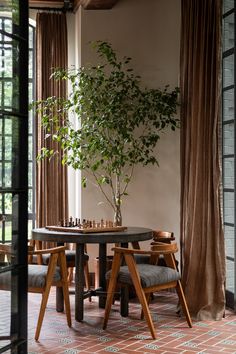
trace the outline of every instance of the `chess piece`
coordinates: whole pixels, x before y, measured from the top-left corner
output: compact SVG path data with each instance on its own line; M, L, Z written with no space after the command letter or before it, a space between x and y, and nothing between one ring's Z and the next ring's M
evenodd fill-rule
M70 217L69 220L69 227L72 227L72 217Z
M80 219L79 220L78 226L81 230L82 226Z

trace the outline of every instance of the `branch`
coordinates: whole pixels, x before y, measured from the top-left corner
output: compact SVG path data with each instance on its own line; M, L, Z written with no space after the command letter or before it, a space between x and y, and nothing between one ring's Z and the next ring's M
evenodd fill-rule
M132 168L129 176L129 180L126 184L123 190L120 195L121 195L121 196L125 194L123 193L126 193L127 188L130 182L131 178L133 174L134 169L134 165L132 165Z
M115 209L114 205L113 205L111 200L108 198L101 185L98 181L98 179L95 173L93 171L92 173L96 181L99 188L106 199L113 209L115 212Z

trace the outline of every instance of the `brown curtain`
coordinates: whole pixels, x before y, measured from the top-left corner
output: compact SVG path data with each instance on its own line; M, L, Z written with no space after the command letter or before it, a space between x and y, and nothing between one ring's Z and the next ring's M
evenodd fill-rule
M198 319L221 319L224 313L225 299L224 289L225 277L225 256L220 204L220 181L221 175L219 159L220 148L219 144L220 116L221 108L220 104L221 88L221 0L182 0L182 15L180 72L181 80L181 117L182 121L181 140L181 254L183 285L187 300L192 316Z
M38 13L36 20L36 65L37 81L36 100L42 100L52 96L62 97L66 97L67 93L66 81L60 82L50 78L54 68L67 68L68 64L67 43L67 34L66 15L61 13ZM36 218L38 227L42 227L46 225L55 225L61 220L68 217L68 204L67 181L67 170L60 162L62 154L60 149L58 157L49 161L45 160L37 164L36 179ZM37 121L37 153L44 146L58 149L55 142L51 142L48 138L45 146L45 133L41 127L41 118L38 114Z

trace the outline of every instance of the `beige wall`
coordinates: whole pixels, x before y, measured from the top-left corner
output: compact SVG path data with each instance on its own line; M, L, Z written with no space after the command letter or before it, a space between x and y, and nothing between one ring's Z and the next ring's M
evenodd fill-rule
M178 86L179 62L180 15L180 0L120 0L112 10L85 10L81 9L75 14L68 14L69 64L77 66L95 62L94 54L88 41L103 40L109 41L121 56L126 55L132 57L132 65L136 73L141 76L145 86L158 88L168 84L172 87ZM135 174L128 191L130 195L123 201L122 212L124 225L133 225L172 230L179 238L179 216L180 208L179 204L180 192L179 139L179 132L175 133L170 132L163 135L157 149L160 167L139 167L135 170ZM111 210L106 204L96 186L89 184L87 188L81 191L80 182L80 174L69 171L69 180L70 215L80 216L80 208L83 217L96 219L105 218L113 219L113 214ZM97 246L88 246L91 261L90 270L93 271L93 259L97 256L98 250ZM35 19L35 12L32 11L30 17Z
M146 86L158 88L168 84L172 87L178 86L179 62L180 16L180 0L120 0L112 10L80 10L81 19L81 65L94 62L94 54L88 43L95 40L108 40L121 56L125 55L133 57L132 63L136 73L142 76L143 82ZM124 200L122 208L123 225L132 225L171 230L179 237L180 187L179 140L179 133L170 132L163 135L157 149L160 167L137 168L129 189L129 196ZM95 186L89 184L87 188L82 190L82 216L88 218L114 218L111 209L105 204L99 204L105 201ZM97 252L97 248L90 245L91 259Z

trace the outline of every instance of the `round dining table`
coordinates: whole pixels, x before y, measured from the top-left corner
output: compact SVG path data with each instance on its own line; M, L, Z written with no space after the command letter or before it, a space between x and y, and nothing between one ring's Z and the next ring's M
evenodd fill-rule
M120 231L89 232L84 233L80 232L70 232L50 230L46 228L38 228L32 230L32 239L42 241L55 242L60 245L66 243L76 243L75 272L75 319L78 321L82 321L84 312L84 299L94 295L99 295L99 307L105 307L106 282L105 275L106 271L107 253L107 244L118 244L122 247L128 247L129 243L136 246L140 241L151 240L153 233L151 229L142 227L128 227L124 230ZM85 244L99 244L99 288L94 290L84 291L84 248ZM63 308L63 304L57 302L57 310L59 311ZM59 295L57 297L57 301L62 302Z

